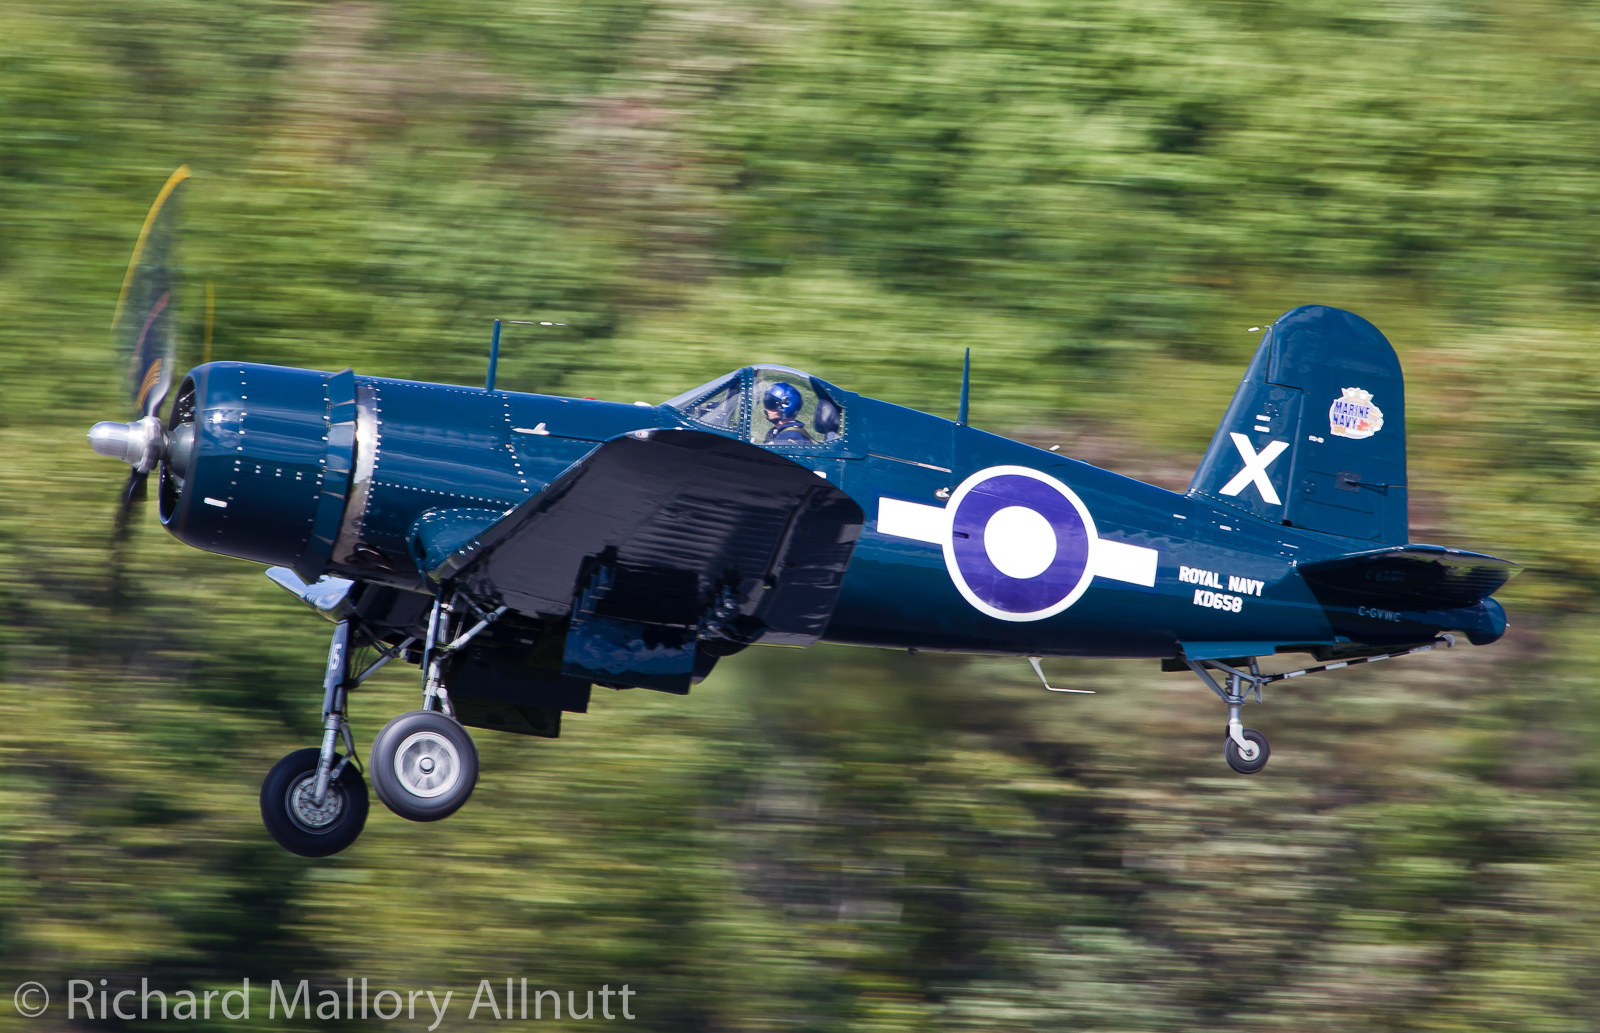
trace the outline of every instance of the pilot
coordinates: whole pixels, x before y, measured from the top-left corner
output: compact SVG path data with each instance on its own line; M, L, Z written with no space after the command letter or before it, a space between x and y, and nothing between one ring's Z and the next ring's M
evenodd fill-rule
M763 406L767 420L772 424L763 441L764 445L810 444L815 442L795 417L802 407L803 401L800 391L791 384L778 382L768 388L763 398Z

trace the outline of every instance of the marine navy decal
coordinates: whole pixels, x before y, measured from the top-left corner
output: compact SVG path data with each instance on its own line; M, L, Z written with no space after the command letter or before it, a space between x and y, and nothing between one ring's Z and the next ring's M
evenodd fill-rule
M1342 395L1332 403L1329 411L1330 433L1337 436L1353 439L1364 439L1372 436L1383 428L1383 415L1379 407L1372 403L1373 394L1358 387L1347 387L1342 389Z

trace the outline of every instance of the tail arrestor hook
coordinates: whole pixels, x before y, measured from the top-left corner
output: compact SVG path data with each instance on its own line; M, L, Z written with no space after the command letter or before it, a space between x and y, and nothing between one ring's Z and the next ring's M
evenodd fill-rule
M1095 694L1095 690L1088 690L1051 687L1041 668L1041 657L1031 656L1026 658L1048 691L1083 694Z

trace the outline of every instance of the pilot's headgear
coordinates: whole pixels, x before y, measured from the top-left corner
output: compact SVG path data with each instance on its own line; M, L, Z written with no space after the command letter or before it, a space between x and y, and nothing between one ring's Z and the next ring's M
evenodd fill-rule
M763 409L777 412L785 419L792 419L801 409L803 401L800 391L789 383L777 382L768 387L763 398Z

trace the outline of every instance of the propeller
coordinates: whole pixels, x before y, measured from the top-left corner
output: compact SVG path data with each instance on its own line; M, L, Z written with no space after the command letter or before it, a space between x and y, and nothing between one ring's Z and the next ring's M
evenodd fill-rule
M87 434L91 446L98 454L122 460L131 467L116 515L114 541L119 545L126 536L133 506L145 497L147 477L168 453L169 442L159 411L172 383L176 353L178 270L176 265L178 197L191 172L186 164L171 174L156 198L144 222L123 283L113 323L113 339L120 353L128 356L127 384L136 418L128 423L109 421L96 423Z

